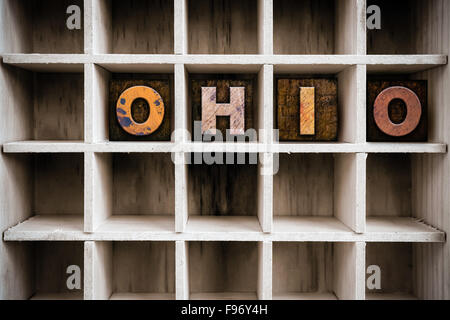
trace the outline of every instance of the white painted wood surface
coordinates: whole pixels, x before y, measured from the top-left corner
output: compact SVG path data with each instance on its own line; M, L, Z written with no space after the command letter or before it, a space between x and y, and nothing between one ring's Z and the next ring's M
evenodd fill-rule
M445 236L450 232L449 161L447 150L450 70L447 64L450 45L450 4L445 0L409 0L408 9L399 16L387 12L382 31L365 31L365 0L325 1L247 0L239 6L231 1L220 1L214 6L206 0L132 1L127 8L121 1L95 0L78 1L84 9L84 29L71 32L48 17L67 1L24 2L0 0L0 51L3 62L0 67L0 89L1 109L0 140L3 150L0 161L0 231L4 231L0 249L0 298L37 299L213 299L237 298L266 299L395 299L399 298L450 299L450 248ZM175 129L190 129L188 76L192 73L259 73L258 126L263 129L274 129L273 74L330 74L338 77L341 131L338 143L274 143L270 136L261 136L258 143L233 145L193 143L183 134L168 142L108 142L108 83L112 73L136 73L174 73ZM428 80L429 143L369 143L365 141L366 76L381 74ZM172 151L179 161L192 152L257 152L279 161L278 175L261 177L257 170L247 178L231 177L237 206L222 216L212 216L213 208L229 198L225 190L218 190L219 201L213 200L203 216L197 214L192 187L204 187L206 198L210 200L212 181L197 183L191 165L173 164L169 158ZM66 277L59 271L72 258L83 268L83 293L68 293L61 289ZM139 277L127 283L122 271L155 264L154 277L135 293L122 289L140 282ZM365 291L365 266L376 263L383 265L386 275L381 292ZM316 287L309 277L296 282L307 289L320 288L319 293L302 292L304 288L290 288L285 276L301 277L299 266L320 277ZM289 254L307 245L317 249L309 258ZM38 271L50 264L59 267L52 276ZM250 193L238 193L237 185L254 185ZM369 4L396 6L388 1L368 0ZM126 12L121 23L112 23L118 12ZM216 261L233 266L227 274ZM127 162L138 168L137 174L130 167L121 172ZM292 264L290 275L279 271ZM147 12L156 23L142 19ZM62 253L57 256L47 255L52 249ZM247 210L244 201L252 203L253 208ZM324 247L333 249L324 256ZM268 167L278 168L275 160ZM237 272L234 264L243 266ZM205 270L199 276L194 270Z

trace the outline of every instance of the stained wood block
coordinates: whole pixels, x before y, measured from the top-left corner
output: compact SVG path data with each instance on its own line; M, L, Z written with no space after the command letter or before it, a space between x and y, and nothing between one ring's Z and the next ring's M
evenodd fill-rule
M427 141L427 81L415 80L396 81L373 80L369 80L367 88L367 141L375 142L398 141L408 141L410 142Z
M194 135L194 121L202 121L202 111L204 120L210 119L208 123L202 123L202 128L214 128L220 131L225 139L227 129L231 129L230 134L238 135L251 128L255 129L254 113L255 109L254 105L255 85L255 75L209 75L195 75L191 78L190 87L192 110L192 132ZM215 103L209 103L201 102L205 99L209 99L214 98L212 94L214 90L210 89L204 90L204 88L215 88ZM215 115L215 125L213 119L213 110ZM215 134L214 129L209 132ZM202 91L204 92L203 98Z
M170 141L173 125L173 112L172 99L173 77L170 75L139 75L140 79L137 79L138 75L132 75L123 74L114 76L117 78L110 80L109 92L109 132L111 141ZM138 124L150 123L157 124L153 120L157 118L159 125L155 131L153 127L145 132L148 135L139 135L139 132L128 132L119 124L119 119L123 119L122 114L118 113L117 105L119 98L123 98L124 91L137 86L144 86L152 88L160 97L158 106L148 103L145 99L139 98L135 98L128 109L131 111L131 117L134 122ZM150 116L152 108L156 112L162 103L164 110L161 114L157 114ZM163 116L160 123L161 115Z
M337 140L338 121L337 102L337 80L333 79L328 79L310 78L306 79L298 78L277 79L277 127L279 130L279 141L333 141Z

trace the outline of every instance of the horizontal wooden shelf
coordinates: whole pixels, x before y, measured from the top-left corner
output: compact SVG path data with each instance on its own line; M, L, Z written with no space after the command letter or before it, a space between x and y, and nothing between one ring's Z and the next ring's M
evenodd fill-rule
M337 298L335 294L327 292L322 292L302 293L292 292L288 292L286 293L277 293L273 294L273 300L337 300Z
M427 225L414 218L388 217L368 217L366 223L366 241L369 242L445 242L445 233Z
M447 145L440 143L339 143L341 142L333 143L282 143L272 145L271 148L274 152L285 153L447 153Z
M110 298L110 300L174 300L175 298L175 294L169 293L113 293Z
M185 64L189 72L258 72L261 66L265 64L274 65L274 73L337 73L352 65L367 65L368 72L394 72L409 73L423 71L439 66L447 64L447 55L250 55L243 54L229 55L203 55L189 54L185 55L169 54L157 55L135 54L3 54L4 63L17 66L31 71L64 72L83 72L83 64L92 63L100 65L111 72L173 72L175 64Z
M414 218L371 217L367 219L367 229L365 234L356 234L334 217L304 217L274 216L273 233L263 233L256 217L230 217L190 216L184 233L178 233L174 231L174 216L140 215L125 215L111 216L92 233L84 233L83 228L83 217L79 215L37 215L5 231L4 236L4 241L157 241L174 241L178 240L193 241L273 241L348 242L355 242L359 241L376 242L445 242L445 233L428 226Z
M314 217L278 216L274 216L273 223L273 231L274 237L278 239L278 241L316 241L322 239L318 241L354 241L357 235L336 218L332 217Z
M163 236L174 232L174 216L166 215L112 215L95 230L95 233L101 238L109 238L110 235L116 238L134 240L145 239L149 234L156 238L160 235Z
M50 240L59 241L82 241L83 235L83 215L36 215L13 227L4 232L4 240L21 241L52 241Z
M227 152L250 153L262 152L285 153L447 153L447 145L442 143L343 143L339 142L333 143L276 143L272 144L252 143L211 143L189 142L184 143L164 142L113 142L85 143L81 141L32 141L24 141L10 142L3 144L3 152L8 153L77 153L88 152L111 153L156 153L179 152Z
M5 143L3 145L3 152L8 153L80 153L85 152L86 148L86 144L80 140L56 141L43 141L31 140L29 141L21 141Z
M402 293L366 293L366 300L417 300L417 297L414 296L410 294Z
M41 72L84 72L84 63L89 63L90 59L88 55L84 54L3 54L3 63L13 65L27 70Z
M207 293L191 293L189 297L190 300L255 300L258 298L257 297L256 293L246 292L209 292Z
M190 234L207 234L212 235L216 234L220 237L224 232L227 236L244 240L253 233L261 233L262 231L258 220L256 216L189 216L189 218L186 227L185 233Z
M81 292L77 292L75 293L37 293L30 298L30 300L83 300L83 293Z

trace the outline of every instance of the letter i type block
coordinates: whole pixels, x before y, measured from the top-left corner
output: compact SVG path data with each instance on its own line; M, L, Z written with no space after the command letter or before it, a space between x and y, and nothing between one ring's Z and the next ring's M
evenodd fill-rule
M298 79L293 78L289 79L278 79L277 84L277 127L279 130L279 137L280 141L333 141L337 140L338 123L337 104L337 81L334 79Z

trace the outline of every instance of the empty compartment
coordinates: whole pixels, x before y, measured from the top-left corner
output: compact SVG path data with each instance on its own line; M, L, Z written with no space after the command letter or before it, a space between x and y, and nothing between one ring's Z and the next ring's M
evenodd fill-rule
M188 51L192 54L258 54L258 7L257 0L188 0Z
M99 53L132 54L172 54L174 51L174 1L156 0L132 0L128 1L114 0L100 0L95 5L98 19L93 22L98 25L98 32L93 35L94 39L94 52Z
M112 194L113 204L112 211L113 215L174 215L174 166L170 154L155 153L143 154L137 154L117 153L112 156L113 165Z
M301 217L332 217L334 214L334 164L335 160L332 154L279 154L279 169L277 173L274 177L274 216ZM295 190L294 194L291 190Z
M333 243L296 243L274 242L273 245L273 299L303 299L324 300L336 299L333 289L333 277L340 275L334 272L333 261Z
M258 244L254 242L189 242L188 252L189 258L189 277L190 299L226 299L236 299L243 300L256 299L257 295L258 267Z
M273 0L273 45L275 54L335 54L335 0Z
M26 270L27 278L31 285L27 285L31 290L31 294L30 299L45 300L83 299L83 272L84 268L83 247L83 242L35 242L26 245L29 256L29 263L23 266Z
M434 209L438 203L428 200L426 196L435 195L440 177L434 171L445 163L445 154L402 154L369 154L367 158L366 179L366 212L368 228L374 232L388 230L398 233L405 232L417 232L424 231L431 226L438 227L440 223L433 213L440 209ZM434 172L431 177L427 173L428 169ZM433 228L427 231L440 232Z
M370 154L367 158L367 190L366 194L367 202L367 216L405 217L412 217L412 185L411 156L408 154Z
M175 205L174 192L174 166L170 153L114 153L112 154L95 154L94 159L96 169L94 175L98 175L100 185L94 192L98 205L101 209L93 212L93 217L101 226L102 230L110 231L127 226L130 230L149 231L173 231Z
M356 275L358 256L361 252L359 244L353 243L308 242L273 242L273 281L272 285L273 293L273 299L302 300L324 300L347 299L355 299L357 292Z
M84 78L82 73L45 73L25 71L14 67L5 66L5 72L8 80L7 84L10 95L10 106L14 107L23 128L23 132L20 137L14 137L15 139L28 140L83 140L84 136L84 87L83 89Z
M33 99L34 105L34 140L83 140L84 134L84 103L83 74L36 73L34 77L34 95Z
M257 161L257 154L227 154L215 153L216 157L223 157L224 164L208 164L204 162L197 165L198 161L203 161L210 158L211 154L207 153L191 154L191 162L188 166L188 230L193 231L233 231L260 232L260 226L258 220L258 198L262 195L258 194L259 173L257 164L250 164L250 161ZM246 164L236 164L239 156L246 160ZM234 157L234 164L227 164L227 157Z
M34 213L37 215L44 215L48 214L59 215L78 215L82 216L84 205L83 197L84 199L83 179L84 175L83 154L39 154L34 157Z
M72 230L82 230L83 224L84 202L84 170L82 154L42 154L30 155L5 155L5 163L10 170L11 187L7 190L20 205L8 209L17 211L22 220L32 217L35 224L30 231L37 231L43 223L61 230L67 227Z
M279 168L274 177L273 185L274 195L273 201L274 225L274 232L309 232L313 235L327 227L328 231L339 232L349 232L350 228L360 233L362 223L358 217L359 198L358 189L354 187L357 179L357 172L362 160L358 155L352 154L279 154Z
M380 29L373 28L372 30L368 24L367 32L367 54L439 54L444 52L439 51L437 46L432 43L443 34L446 34L448 29L445 25L445 18L446 10L442 5L438 5L439 1L419 0L399 0L395 1L383 0L367 0L367 7L369 8L374 5L380 9L381 21ZM373 11L368 16L372 15Z
M28 1L6 0L4 3L6 13L5 17L5 25L8 25L9 30L4 30L14 38L14 41L11 40L11 53L84 53L84 13L83 0L34 0ZM74 9L73 5L81 10Z
M368 271L366 275L366 299L402 299L416 299L416 280L415 273L417 272L414 260L416 252L416 248L423 245L419 244L405 243L367 243L366 248L366 268Z
M111 299L127 300L128 299L158 300L175 299L175 249L174 242L113 242L106 244L109 259L103 261L104 267L112 271L109 278L105 281L111 281L108 287L112 289Z

